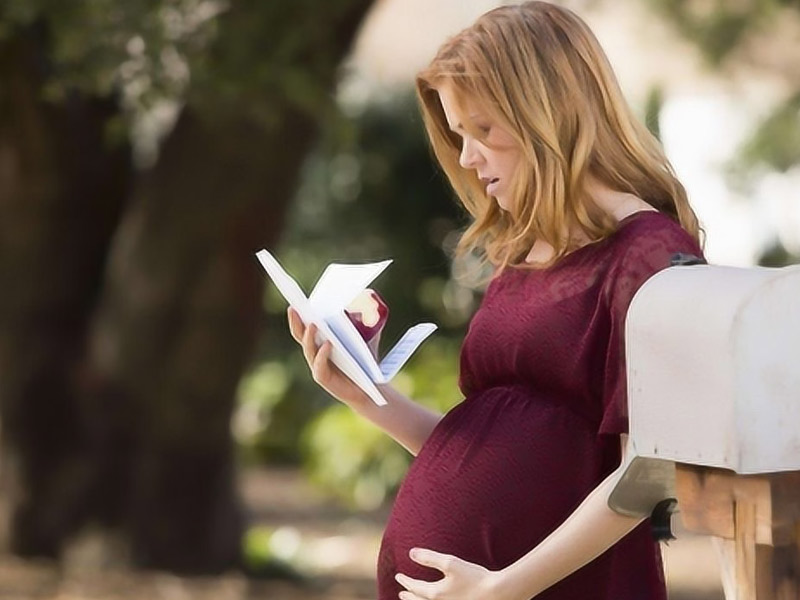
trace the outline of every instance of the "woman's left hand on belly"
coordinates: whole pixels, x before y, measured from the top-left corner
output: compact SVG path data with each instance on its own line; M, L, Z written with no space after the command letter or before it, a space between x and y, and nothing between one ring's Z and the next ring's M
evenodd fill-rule
M442 554L431 550L414 548L409 555L416 563L441 571L445 577L434 582L413 579L399 572L394 578L407 590L399 594L400 600L507 600L499 594L500 572L493 571L450 555Z

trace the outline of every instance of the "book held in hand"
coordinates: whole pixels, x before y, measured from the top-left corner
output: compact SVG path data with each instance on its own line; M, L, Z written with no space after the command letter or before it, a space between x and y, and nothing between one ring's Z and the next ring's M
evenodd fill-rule
M338 368L357 385L378 405L387 404L376 384L388 383L398 372L420 345L438 327L431 323L417 324L409 329L379 363L363 338L345 312L345 308L357 296L391 263L391 259L374 263L358 264L330 263L307 298L298 284L282 267L270 252L262 248L256 255L261 264L279 291L291 307L296 310L306 325L313 323L318 327L316 342L330 341L332 345L331 359Z

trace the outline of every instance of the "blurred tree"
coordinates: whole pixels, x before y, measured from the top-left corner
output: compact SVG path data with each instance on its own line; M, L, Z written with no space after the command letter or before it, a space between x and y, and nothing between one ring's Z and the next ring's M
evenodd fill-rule
M754 69L769 74L785 88L784 96L765 114L738 150L729 167L730 180L735 185L745 189L765 171L785 172L800 164L800 47L796 42L800 26L800 4L795 0L746 0L739 2L719 0L650 0L657 11L668 19L685 38L696 44L711 67L731 74L742 67ZM792 256L778 241L776 246L765 250L760 262L775 267L800 261L800 256Z
M737 166L742 169L752 169L763 165L783 172L800 162L800 69L798 62L800 51L794 43L800 24L800 4L794 0L749 0L733 3L722 0L650 0L655 8L672 22L683 36L697 45L710 66L730 73L737 67L748 66L768 73L785 83L788 92L769 114L765 115L751 136L742 147L740 156L743 160Z
M264 2L253 0L147 0L136 4L111 0L76 4L45 0L6 0L0 7L0 323L0 404L5 492L10 499L10 548L19 554L57 556L68 537L90 522L120 531L129 540L135 564L186 572L215 572L239 563L242 522L234 490L234 465L229 423L237 383L252 353L261 316L262 272L247 256L278 241L297 173L322 123L337 116L331 92L341 63L371 0ZM156 117L178 115L158 150L157 138L145 136ZM140 137L136 155L127 139Z

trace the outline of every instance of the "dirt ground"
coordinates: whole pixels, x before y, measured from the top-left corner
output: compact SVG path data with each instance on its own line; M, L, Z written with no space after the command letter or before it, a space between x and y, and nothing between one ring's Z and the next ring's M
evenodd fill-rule
M272 535L263 536L270 553L292 565L298 575L298 579L248 579L237 573L211 578L183 578L160 572L133 572L109 561L105 545L89 538L73 547L62 567L40 562L26 562L10 557L0 557L0 600L327 600L367 600L375 598L373 570L386 510L355 514L314 488L297 471L288 469L260 469L243 472L241 483L242 496L255 524ZM671 600L723 600L713 549L706 538L684 538L672 542L663 551Z

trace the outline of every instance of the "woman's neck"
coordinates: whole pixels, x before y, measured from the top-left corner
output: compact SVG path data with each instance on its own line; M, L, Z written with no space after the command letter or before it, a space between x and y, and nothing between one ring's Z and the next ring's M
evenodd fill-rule
M611 189L592 177L589 177L586 188L587 194L596 209L606 214L615 220L619 221L636 212L648 210L657 211L654 207L636 195ZM525 262L533 264L543 264L548 262L555 253L555 249L548 243L543 240L537 240L526 257ZM578 247L582 246L590 242L586 235L581 228L575 225L570 237Z
M619 221L631 214L643 210L657 210L651 205L634 194L614 190L590 176L587 179L587 184L586 188L588 196L597 208L611 217L615 220Z

